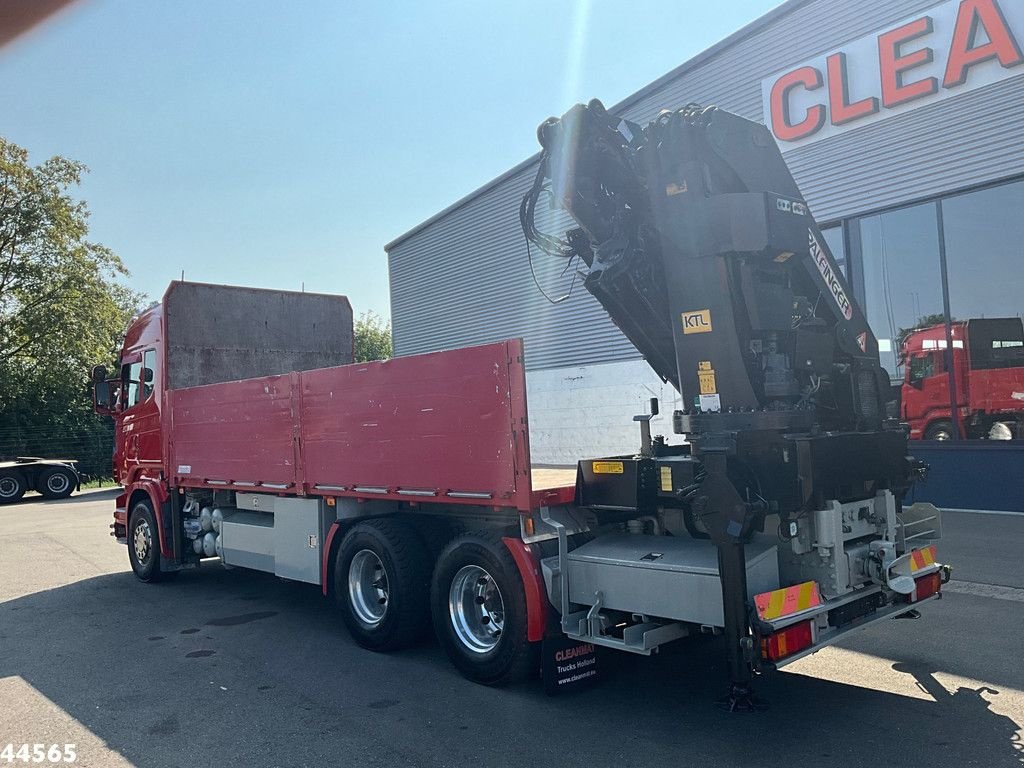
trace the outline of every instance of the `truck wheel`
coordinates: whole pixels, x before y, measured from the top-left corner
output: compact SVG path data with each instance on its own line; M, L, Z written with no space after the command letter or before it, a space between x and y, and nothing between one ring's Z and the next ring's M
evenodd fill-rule
M160 565L160 548L158 530L153 511L149 502L144 500L136 503L129 516L128 533L128 548L130 564L134 573L141 581L149 583L160 581L172 574L162 571Z
M22 498L27 488L24 477L20 473L12 471L0 472L0 504L12 503Z
M500 685L523 680L536 675L539 668L536 645L527 640L527 612L525 592L519 572L509 550L498 536L477 532L462 535L451 541L439 557L432 584L431 599L435 632L449 658L462 674L473 681L488 685Z
M351 528L340 545L335 565L334 593L345 623L357 643L364 648L376 651L393 650L410 645L422 637L429 624L429 590L430 560L425 545L412 529L387 519L364 521Z
M56 467L42 471L39 478L36 490L48 499L63 499L71 495L77 484L77 477L71 470L60 467Z
M933 440L946 441L952 439L952 424L948 421L939 421L931 424L927 427L924 437L927 440Z

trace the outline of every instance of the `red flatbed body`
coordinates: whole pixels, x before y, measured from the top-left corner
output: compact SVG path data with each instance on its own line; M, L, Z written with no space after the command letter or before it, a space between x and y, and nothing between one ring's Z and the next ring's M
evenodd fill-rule
M362 363L171 390L165 411L166 472L172 486L222 488L290 494L423 503L466 504L527 512L546 505L570 503L575 493L572 472L558 476L552 487L534 489L531 474L525 375L522 340L511 341L369 363Z

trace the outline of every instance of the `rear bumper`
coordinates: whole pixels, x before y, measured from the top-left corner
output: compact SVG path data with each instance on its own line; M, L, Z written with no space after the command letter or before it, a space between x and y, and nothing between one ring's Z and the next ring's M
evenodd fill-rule
M922 605L942 598L941 589L921 599L897 594L877 585L860 591L854 595L823 602L819 606L794 614L773 622L760 622L757 627L759 636L764 637L797 624L812 621L814 626L814 642L809 647L774 661L762 658L758 662L762 670L779 669L840 640L855 632L882 621L900 617L915 611ZM858 603L866 606L874 603L874 607L846 622L834 626L830 618L845 610L850 609L859 614ZM948 583L951 567L937 563L918 572L921 577L938 572L941 576L941 584Z
M808 648L775 662L764 660L760 662L761 669L780 669L793 662L810 655L840 640L853 633L886 619L892 619L916 609L920 605L943 598L941 592L912 604L899 602L892 604L858 620L837 628L829 628L828 632L819 632L816 643Z

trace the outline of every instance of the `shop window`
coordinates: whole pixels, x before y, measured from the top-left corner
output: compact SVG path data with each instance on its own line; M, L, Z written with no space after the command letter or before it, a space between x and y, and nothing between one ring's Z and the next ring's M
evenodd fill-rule
M1024 182L1019 181L943 199L941 203L948 283L950 314L959 321L964 321L968 353L964 362L968 374L959 381L958 397L964 417L960 432L962 437L993 440L1007 440L1024 437L1024 404L1018 399L1024 388L1024 333L1021 316L1024 305L1020 267L1024 253Z
M937 208L933 202L863 218L858 221L862 258L861 268L864 290L864 308L870 325L878 340L882 365L893 378L902 378L899 342L910 329L932 325L943 321L943 307L939 249Z
M941 202L942 207L951 315L960 320L1019 317L1024 309L1024 291L1019 268L1024 258L1024 181L950 197Z

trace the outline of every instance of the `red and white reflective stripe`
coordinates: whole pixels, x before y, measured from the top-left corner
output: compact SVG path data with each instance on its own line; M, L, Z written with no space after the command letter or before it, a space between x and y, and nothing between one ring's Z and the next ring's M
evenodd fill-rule
M924 569L934 566L936 563L936 549L934 545L931 545L922 549L915 550L911 553L910 566L911 573L915 573Z
M757 612L760 619L766 621L772 621L789 616L820 606L822 601L818 587L815 581L809 581L800 584L756 595L754 599Z

